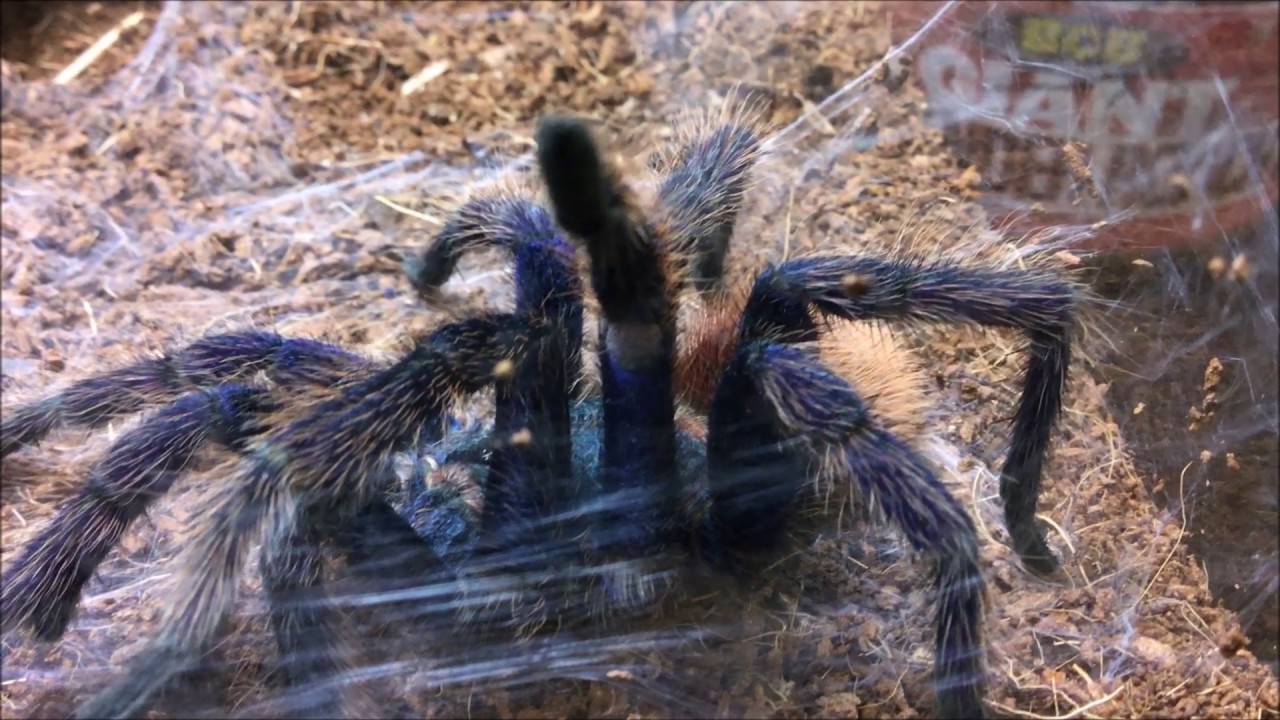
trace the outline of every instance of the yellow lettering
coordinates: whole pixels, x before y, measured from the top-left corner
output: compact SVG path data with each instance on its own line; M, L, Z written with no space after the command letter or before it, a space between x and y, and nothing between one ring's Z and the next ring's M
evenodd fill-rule
M1140 30L1129 30L1121 28L1110 28L1107 33L1102 53L1102 59L1107 65L1123 67L1139 63L1142 59L1144 53L1147 36L1145 32Z
M1057 55L1059 49L1062 32L1062 25L1055 20L1045 17L1028 16L1023 18L1021 25L1021 32L1020 45L1023 51L1043 55Z
M1086 62L1097 59L1100 52L1100 40L1098 28L1090 24L1079 24L1067 28L1062 37L1062 50L1065 55L1078 62Z

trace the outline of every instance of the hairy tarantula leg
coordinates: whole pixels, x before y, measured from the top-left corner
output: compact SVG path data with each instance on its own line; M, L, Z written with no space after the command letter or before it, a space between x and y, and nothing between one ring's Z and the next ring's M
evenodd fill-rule
M342 657L337 609L354 605L393 604L381 596L388 591L438 582L445 576L440 557L389 504L378 498L363 507L316 512L316 508L300 508L296 524L279 542L265 546L259 564L270 602L270 620L291 691L287 701L292 714L308 717L342 717L349 714L341 690L331 682L348 669ZM347 568L360 582L360 595L331 597L325 592L321 544L327 536L348 560ZM417 596L407 601L414 617L424 615ZM441 603L440 610L451 606Z
M430 537L420 536L404 517L382 499L376 499L363 507L325 512L303 509L291 534L264 548L261 563L264 585L269 594L272 626L291 691L283 701L289 714L306 717L345 717L358 710L344 703L344 694L334 681L349 669L343 658L337 613L340 608L372 605L383 611L395 608L397 619L433 616L453 618L454 573L449 572ZM321 543L326 538L333 539L335 548L347 558L347 569L358 581L359 593L329 596L324 589Z
M267 408L264 390L229 385L185 394L116 442L94 468L89 480L75 496L62 505L41 534L30 542L3 581L1 616L5 633L15 626L27 626L43 641L59 639L75 614L82 589L132 522L169 488L205 442L211 440L234 447L243 445L256 430L255 417Z
M18 409L0 425L0 457L41 440L50 432L62 426L97 428L118 417L136 413L148 407L164 404L193 389L243 380L262 370L274 370L304 380L319 380L369 366L368 361L331 345L308 340L287 339L271 332L247 331L205 337L175 352L159 358L140 361L112 371L76 382L60 393Z
M548 514L568 500L563 486L571 471L569 406L581 368L581 340L583 328L582 286L574 265L574 247L565 242L548 211L527 199L514 196L473 199L456 211L426 253L408 268L413 284L425 294L447 280L462 252L479 247L504 247L514 255L517 312L548 322L550 332L539 352L532 353L515 366L513 381L497 388L494 435L498 440L491 455L486 504L494 509L484 517L492 530L510 526L514 516L523 516L526 520Z
M497 389L494 434L500 441L494 445L487 482L488 504L494 511L485 515L490 530L512 527L514 515L527 519L552 514L569 499L565 479L570 476L571 460L569 409L581 371L581 342L583 323L582 288L574 264L574 248L560 237L559 231L547 210L524 197L503 196L474 198L455 211L424 255L406 262L406 270L419 293L428 295L449 278L463 252L485 247L501 247L512 253L515 262L516 312L548 320L551 332L541 351L526 358L515 369L514 381Z
M134 715L175 676L193 668L204 653L211 649L234 603L251 541L265 525L270 528L268 547L284 541L295 529L297 498L280 478L280 468L268 463L256 463L240 477L232 491L219 497L188 547L173 601L165 609L158 634L140 653L129 660L121 678L76 709L76 718L124 718Z
M725 260L734 229L750 180L750 172L759 157L760 140L753 128L746 124L728 122L679 149L678 162L667 174L659 189L659 198L666 213L673 250L691 258L689 273L693 285L705 292L714 289L723 277Z
M455 577L454 567L474 545L476 519L473 513L450 513L453 508L445 507L434 513L440 524L456 531L452 534L425 532L380 498L358 509L337 514L327 524L335 528L333 535L335 545L347 558L351 571L361 578L361 588L370 588L373 595L390 590L452 581ZM409 601L418 604L418 598ZM440 528L428 526L432 531Z
M1035 520L1043 466L1053 428L1061 411L1071 355L1070 339L1076 296L1072 284L1030 270L978 268L859 257L814 257L794 260L771 268L757 279L743 316L742 333L745 338L760 337L806 341L816 338L817 328L809 310L849 319L892 319L973 323L986 326L1016 328L1028 335L1029 346L1021 396L1013 419L1011 445L1002 470L1000 490L1012 543L1027 568L1046 575L1058 566Z
M478 392L495 379L495 367L522 354L538 329L518 315L487 315L440 327L391 367L341 390L339 396L310 407L306 415L254 443L248 452L247 467L231 492L221 497L188 549L176 595L161 621L158 635L131 661L122 678L76 711L81 718L114 718L132 714L177 673L189 668L211 647L234 602L251 541L265 526L269 545L284 540L294 531L300 506L308 512L369 503L387 489L382 484L392 453L408 448L422 427L442 419L447 405L460 395Z
M479 197L469 200L451 214L426 251L403 261L403 268L412 285L420 294L428 296L451 278L461 257L467 253L487 248L499 248L512 252L521 245L531 242L560 244L556 237L557 230L543 208L529 199L513 195L493 195ZM563 262L572 265L574 250L566 244L560 246L564 253Z
M592 286L603 312L603 348L600 360L603 406L601 470L605 492L624 492L623 507L614 507L601 521L609 530L612 542L648 553L660 546L661 527L673 515L676 502L673 369L675 337L675 311L668 290L664 261L627 190L613 170L605 165L587 128L579 120L556 118L543 120L536 133L538 163L559 225L584 243L590 259Z
M402 264L402 268L414 289L424 296L428 296L449 280L462 256L466 253L492 247L511 247L519 238L505 230L502 223L513 204L529 202L507 197L481 197L469 201L451 215L425 252L406 258Z
M265 546L260 559L260 568L269 602L271 624L286 677L286 685L300 690L336 677L346 669L338 652L338 634L335 609L323 591L324 562L321 552L322 526L311 513L303 513L298 522L276 542ZM339 717L343 715L341 694L333 689L305 692L306 700L298 704L308 717Z
M741 348L717 389L709 417L708 460L712 503L706 529L713 549L730 559L767 549L781 538L783 520L815 472L824 479L856 481L863 496L872 499L903 532L914 549L935 559L935 589L938 595L935 677L938 715L949 718L983 717L983 648L981 633L985 586L978 560L978 543L972 519L936 477L929 464L904 442L876 424L865 403L848 383L801 348L758 342Z
M550 332L537 348L516 363L513 381L496 387L494 437L497 441L490 456L485 518L495 530L516 517L526 521L559 513L577 495L572 490L572 448L570 406L576 382L581 372L581 345L583 329L582 282L570 261L573 249L558 236L554 223L544 209L530 204L518 211L526 241L515 249L516 311L550 326Z

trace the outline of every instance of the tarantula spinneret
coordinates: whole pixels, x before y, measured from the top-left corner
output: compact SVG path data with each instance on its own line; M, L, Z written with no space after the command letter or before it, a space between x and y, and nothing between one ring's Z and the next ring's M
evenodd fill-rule
M60 638L75 614L83 587L132 522L212 444L238 454L240 468L198 526L157 634L110 687L78 708L79 717L127 717L212 647L231 608L253 541L263 542L261 569L280 655L291 685L318 683L344 672L335 648L337 601L324 602L324 550L333 550L362 581L407 586L450 577L462 595L476 578L506 589L503 602L460 603L474 620L526 631L553 615L557 625L591 621L599 611L639 608L661 593L681 568L699 565L741 577L753 573L823 509L817 496L842 487L869 498L933 564L936 599L935 683L938 714L959 719L983 715L983 580L974 523L912 443L883 397L918 391L859 354L856 321L961 322L1023 330L1029 341L1029 357L1000 488L1011 538L1028 567L1047 572L1055 563L1034 521L1041 467L1063 396L1075 286L1045 270L996 268L957 262L833 255L796 258L766 267L744 286L721 283L725 254L760 146L757 127L732 113L685 136L657 177L655 199L645 207L581 121L546 118L537 131L537 158L547 202L505 192L473 198L456 211L428 250L408 266L414 286L427 296L450 277L461 254L478 247L503 247L514 265L515 308L443 325L394 363L382 365L332 345L253 331L204 337L176 352L77 382L53 397L15 410L4 421L0 455L34 443L59 426L100 427L110 419L161 406L108 449L79 493L67 501L3 576L3 630L24 627L46 641ZM482 429L452 427L448 414L455 401L493 387L493 423ZM422 452L438 466L426 482L420 473L401 484L394 468L400 452ZM586 338L590 307L598 311L599 338ZM594 307L579 273L580 254L587 264ZM704 310L681 314L687 300Z

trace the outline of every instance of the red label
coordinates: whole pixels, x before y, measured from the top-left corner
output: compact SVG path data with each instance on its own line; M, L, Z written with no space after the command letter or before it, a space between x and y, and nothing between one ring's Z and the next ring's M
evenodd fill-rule
M1055 225L1095 225L1089 246L1163 246L1210 238L1258 221L1275 201L1280 148L1277 142L1280 60L1276 3L1243 3L961 2L952 7L914 49L917 77L928 99L930 121L940 127L957 153L975 164L986 182L983 198L997 223L1019 233ZM942 3L888 3L899 43L942 9ZM1070 165L1068 144L1074 144L1085 164Z

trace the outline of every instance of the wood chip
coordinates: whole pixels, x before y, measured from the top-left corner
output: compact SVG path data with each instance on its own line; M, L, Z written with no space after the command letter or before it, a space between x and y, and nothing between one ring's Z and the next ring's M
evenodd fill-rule
M440 77L449 70L452 64L450 60L440 60L428 65L404 82L400 90L401 96L409 96L420 91L430 82Z

